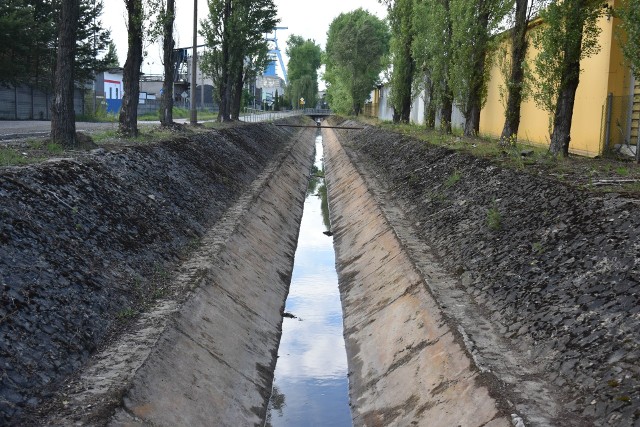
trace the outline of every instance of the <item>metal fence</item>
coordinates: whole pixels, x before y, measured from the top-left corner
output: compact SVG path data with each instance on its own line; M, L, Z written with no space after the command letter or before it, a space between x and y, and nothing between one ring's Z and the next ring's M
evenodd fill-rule
M297 115L303 114L303 110L283 111L268 111L246 108L241 115L240 120L247 122L260 122L276 120L282 118Z
M51 107L53 100L53 93L28 86L10 86L6 87L0 85L0 119L11 120L50 120L51 116ZM83 90L79 89L75 89L74 94L74 107L76 115L83 115L85 112L85 107Z
M619 152L624 154L637 156L638 151L637 148L640 144L640 133L633 130L638 128L637 119L635 122L632 116L633 96L614 96L610 93L605 102L603 110L602 141L603 152Z

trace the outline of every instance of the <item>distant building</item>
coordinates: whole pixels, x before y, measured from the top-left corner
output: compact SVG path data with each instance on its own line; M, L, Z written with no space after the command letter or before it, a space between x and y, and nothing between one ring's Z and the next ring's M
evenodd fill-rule
M279 97L280 96L284 95L285 89L285 84L284 79L276 75L261 75L256 78L255 86L256 90L256 102L260 104L262 109L269 109L275 101L276 91Z
M113 114L117 114L120 110L122 102L123 88L123 68L112 68L104 72L100 73L96 76L95 94L97 99L102 100L106 103L106 112Z

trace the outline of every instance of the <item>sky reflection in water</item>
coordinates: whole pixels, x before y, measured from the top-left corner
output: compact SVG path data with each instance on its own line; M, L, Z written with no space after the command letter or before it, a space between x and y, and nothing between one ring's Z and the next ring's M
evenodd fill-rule
M267 426L352 426L348 397L347 365L342 326L342 314L332 239L324 234L327 215L325 202L324 211L318 194L322 192L323 180L319 179L316 185L311 185L311 193L307 195L303 214L290 291L286 304L286 311L295 315L297 319L285 318L275 374L274 386ZM322 140L320 136L316 140L316 167L322 171Z

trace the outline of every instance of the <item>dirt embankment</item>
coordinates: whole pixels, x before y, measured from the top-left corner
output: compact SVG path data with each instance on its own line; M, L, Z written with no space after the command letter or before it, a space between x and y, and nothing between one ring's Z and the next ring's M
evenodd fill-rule
M0 425L15 422L22 414L30 412L55 391L61 380L81 366L104 341L115 334L156 299L176 291L168 285L168 272L199 240L208 227L216 222L290 138L291 132L269 125L242 125L235 127L149 145L96 151L74 159L57 159L33 166L0 169L0 374Z
M589 193L545 177L499 167L490 162L375 128L342 132L341 137L350 156L377 175L389 195L401 205L417 236L436 252L441 263L459 278L457 286L497 328L514 351L522 354L535 369L538 379L560 393L552 397L561 406L557 426L572 418L599 425L636 426L640 420L640 240L639 201L618 196ZM462 309L442 306L452 322L461 324Z

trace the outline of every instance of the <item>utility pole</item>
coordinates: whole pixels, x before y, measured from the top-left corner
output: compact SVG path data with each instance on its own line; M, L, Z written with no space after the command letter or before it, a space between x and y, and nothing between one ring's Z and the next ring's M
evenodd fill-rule
M194 125L197 124L196 95L195 97L196 91L197 53L197 1L199 0L194 0L193 34L192 63L191 69L190 98L190 124Z

